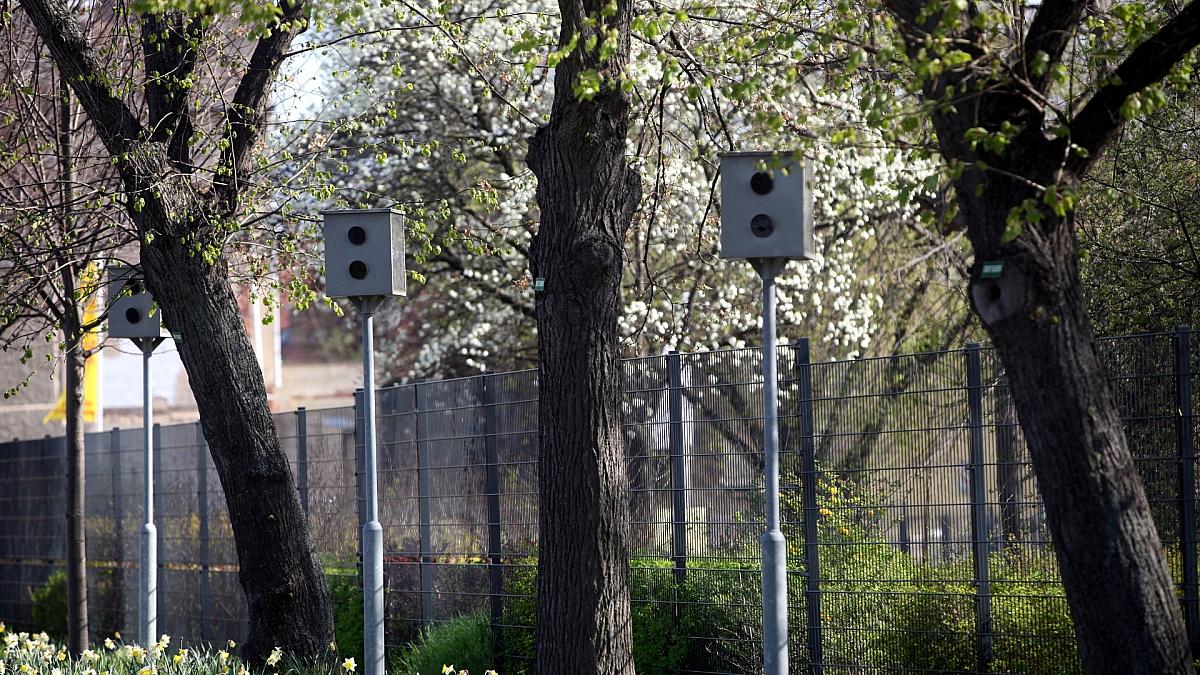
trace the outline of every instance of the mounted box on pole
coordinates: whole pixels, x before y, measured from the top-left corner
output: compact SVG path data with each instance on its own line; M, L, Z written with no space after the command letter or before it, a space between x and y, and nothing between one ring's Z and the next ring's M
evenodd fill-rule
M404 215L392 209L366 209L362 210L344 210L323 212L323 232L325 241L326 295L330 297L403 296L406 292L404 232Z
M813 233L813 200L810 188L812 170L806 162L798 161L792 152L740 152L723 154L721 158L721 258L775 258L818 260Z
M138 639L141 644L148 645L157 641L158 585L158 534L154 521L154 501L155 451L150 361L153 351L169 334L161 322L161 312L155 310L154 300L146 290L142 275L128 266L113 266L108 269L109 286L108 331L109 337L131 339L143 352L143 419L144 479L143 500L144 522L141 532L139 561L140 585Z
M171 337L161 322L161 314L154 305L154 300L150 293L146 291L140 272L128 266L119 265L108 267L108 288L110 303L108 309L108 335L112 338L124 338L134 340L146 338L156 338L161 339Z
M391 209L325 211L323 229L325 238L326 294L330 297L349 297L362 313L363 373L363 482L365 486L365 522L362 528L364 614L364 671L366 675L384 675L384 622L383 533L379 522L373 346L373 313L386 298L405 295L404 221L403 214Z
M786 675L789 671L786 543L781 530L780 509L780 454L778 438L778 390L775 294L775 280L790 259L817 259L812 223L813 201L809 186L811 171L807 164L796 159L795 152L741 152L724 154L721 158L721 257L748 259L763 280L762 312L763 352L763 441L766 531L761 538L764 675ZM819 672L819 663L812 665Z

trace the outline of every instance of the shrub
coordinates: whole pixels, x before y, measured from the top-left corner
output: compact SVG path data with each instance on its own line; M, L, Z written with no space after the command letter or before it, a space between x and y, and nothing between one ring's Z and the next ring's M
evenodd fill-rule
M426 674L441 674L444 665L452 665L459 671L467 670L473 673L483 673L493 665L490 628L487 617L480 612L426 628L421 633L417 640L402 651L398 659L399 673L405 675Z
M329 584L335 631L335 638L339 653L344 657L354 657L357 663L363 663L364 635L363 594L354 576L328 575L327 580Z
M34 625L39 627L53 639L64 640L68 632L68 603L66 574L59 570L52 573L40 587L30 590L31 610L31 620Z

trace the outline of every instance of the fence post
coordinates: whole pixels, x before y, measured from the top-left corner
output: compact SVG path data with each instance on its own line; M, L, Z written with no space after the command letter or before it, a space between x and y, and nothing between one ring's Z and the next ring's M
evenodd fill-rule
M359 533L357 570L361 589L363 579L363 543L361 533L367 520L366 505L364 458L365 446L365 426L363 418L365 407L364 393L362 389L356 389L354 396L355 471L356 495L356 510L358 522L357 532Z
M992 655L992 637L990 575L988 556L988 538L983 426L983 393L980 344L969 342L965 350L968 385L970 438L970 474L972 554L976 589L975 602L976 613L977 667L978 672L989 672Z
M672 517L674 578L677 583L683 583L686 577L687 492L689 480L684 452L682 409L682 374L681 355L676 351L671 351L667 357L669 396L669 447L672 496Z
M1177 437L1179 464L1179 494L1181 534L1180 541L1183 563L1183 575L1184 609L1189 641L1193 655L1200 654L1200 581L1197 574L1196 499L1196 484L1195 477L1196 465L1191 394L1190 329L1186 326L1179 326L1175 334L1175 372L1177 407Z
M111 472L113 491L113 501L115 556L117 565L114 574L114 596L117 600L116 615L116 628L132 634L137 631L130 631L125 624L124 600L126 596L125 587L125 563L124 501L125 497L123 488L120 431L120 427L113 427L110 433Z
M418 513L419 517L420 559L419 567L421 591L421 618L423 623L429 623L433 618L433 597L431 528L429 470L429 449L426 440L427 432L422 417L427 406L425 388L419 383L413 384L416 441L418 454Z
M164 545L163 508L163 497L165 485L163 479L161 424L154 423L152 429L154 488L154 512L156 520L157 558L156 593L156 616L161 620L156 623L160 635L168 632L165 622L167 605L166 598L166 591L167 587L165 571L166 557L166 550ZM157 636L151 636L152 641Z
M811 369L810 344L808 338L802 338L794 346L798 392L802 470L803 529L806 575L806 588L807 642L811 675L823 674L820 572L819 566L817 484L818 477L815 459L815 424L813 406L813 385Z
M306 408L302 406L295 410L297 434L297 472L298 490L304 512L307 518L310 509L309 492L309 473L307 439L307 431Z
M485 373L481 378L484 421L484 443L486 474L485 483L488 517L488 568L490 587L491 628L493 636L493 643L499 651L501 644L501 633L500 626L503 621L502 552L500 496L501 488L499 470L497 429L495 378L492 373Z
M201 636L204 641L211 641L210 624L211 618L210 581L210 550L208 508L207 453L206 443L200 422L196 422L197 472L197 503L199 522L198 529L200 568L201 622Z

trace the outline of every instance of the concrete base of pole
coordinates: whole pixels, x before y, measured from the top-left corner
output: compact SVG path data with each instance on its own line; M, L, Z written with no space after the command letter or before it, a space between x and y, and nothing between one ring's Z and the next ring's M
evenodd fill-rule
M140 556L141 563L140 576L141 591L138 638L140 646L147 647L158 640L157 626L157 531L153 523L145 523L141 529Z
M784 536L779 530L765 532L761 539L763 566L763 620L764 674L769 675L786 675L789 671L788 640L788 602L786 570L786 548Z
M383 531L380 523L376 521L368 521L362 528L363 555L364 639L365 675L385 675L384 635Z

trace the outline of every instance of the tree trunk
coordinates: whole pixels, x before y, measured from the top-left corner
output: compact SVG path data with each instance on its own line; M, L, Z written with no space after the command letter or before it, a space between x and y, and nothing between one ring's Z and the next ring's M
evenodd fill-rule
M76 657L89 646L86 558L85 476L86 464L83 411L85 355L83 351L83 332L80 317L80 305L87 301L74 297L77 286L76 265L60 260L64 302L61 328L64 336L65 392L65 426L68 461L67 550L68 608L68 649ZM74 226L73 215L75 172L73 133L73 111L71 91L63 75L58 72L57 144L60 208L63 231L69 231Z
M177 346L198 406L203 431L225 495L240 566L239 579L247 599L250 630L241 654L252 662L261 662L276 646L299 658L322 656L333 638L330 598L323 572L285 453L281 449L269 407L263 376L249 340L235 296L229 284L225 257L219 256L211 265L177 239L161 236L142 248L142 264L148 287L162 309L165 324L181 336Z
M561 45L580 31L579 45L597 28L584 26L585 15L613 28L621 35L616 55L601 63L596 52L577 48L556 68L554 101L550 121L530 141L528 163L538 179L537 198L542 218L530 252L533 278L545 281L536 298L539 353L539 550L535 672L539 675L578 673L633 675L631 623L628 589L628 495L622 429L618 322L625 236L640 196L640 180L624 159L630 105L618 86L607 81L594 98L581 102L572 91L576 76L589 67L612 79L624 68L629 52L630 3L622 0L615 14L601 19L602 1L561 2Z
M972 301L1004 363L1039 484L1067 598L1075 624L1083 662L1088 673L1153 674L1194 672L1178 601L1152 515L1122 429L1120 418L1095 346L1095 339L1078 280L1076 243L1072 221L1044 222L1015 244L999 242L1010 209L1020 204L1027 188L993 177L982 196L974 197L974 180L982 180L979 172L970 169L956 189L975 252L976 270L970 285ZM983 261L1004 260L1000 279L981 279L978 272Z
M996 484L1001 515L1001 525L1005 552L1020 545L1024 539L1020 517L1021 483L1019 436L1017 422L1011 395L1011 388L1001 393L997 392L995 437L996 449Z
M324 655L334 635L328 589L286 457L281 448L267 399L265 384L230 284L224 248L229 223L236 220L266 118L272 81L295 36L307 27L310 4L304 0L279 2L280 19L256 41L217 131L226 140L211 174L222 178L212 183L196 177L190 156L193 131L187 87L165 87L151 76L144 99L123 99L132 80L113 83L104 69L101 55L63 0L19 0L78 99L122 179L128 214L136 226L141 244L141 265L149 288L162 310L165 324L180 335L179 352L197 402L203 429L224 491L239 557L241 582L249 610L250 631L241 653L249 662L261 662L276 646L301 659ZM142 13L138 17L144 29L143 68L185 80L196 66L195 44L209 24L203 15L189 15L189 22L167 30L165 14Z
M86 565L85 502L85 473L86 461L83 410L85 357L81 351L82 335L78 325L67 321L63 327L67 347L64 354L65 378L65 412L68 479L67 532L68 647L71 654L76 657L89 646L88 602Z

